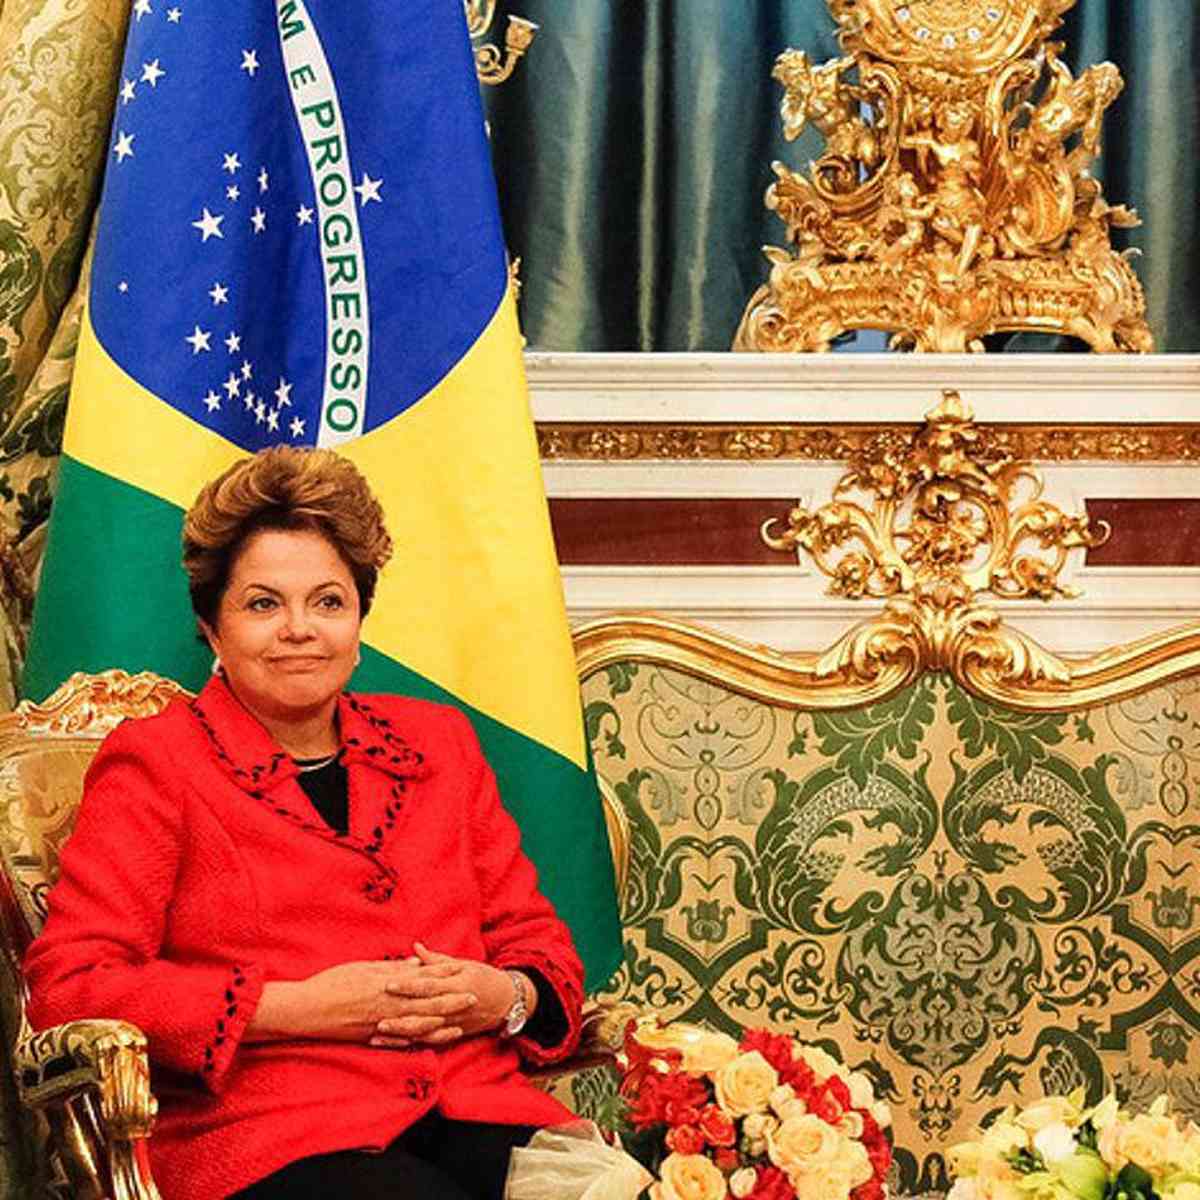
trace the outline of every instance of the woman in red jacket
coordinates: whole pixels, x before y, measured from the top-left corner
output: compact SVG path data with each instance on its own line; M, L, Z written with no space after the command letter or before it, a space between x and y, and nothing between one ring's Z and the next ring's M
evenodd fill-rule
M583 972L566 929L542 894L466 718L451 708L411 699L345 693L379 569L392 553L378 504L353 466L328 451L276 447L239 463L204 489L184 522L184 563L200 628L217 657L213 678L194 701L119 727L106 741L90 770L75 832L65 848L44 931L29 951L30 1017L38 1028L84 1016L126 1019L146 1032L160 1112L150 1155L164 1200L330 1196L498 1198L512 1147L570 1114L520 1074L520 1059L544 1064L568 1053L578 1037Z

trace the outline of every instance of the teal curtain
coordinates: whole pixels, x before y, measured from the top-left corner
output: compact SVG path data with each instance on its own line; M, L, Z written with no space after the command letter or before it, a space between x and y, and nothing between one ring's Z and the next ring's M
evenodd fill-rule
M486 90L510 248L522 261L522 321L531 346L542 350L727 350L745 303L768 271L760 247L782 242L783 227L762 205L774 158L800 167L821 151L819 137L786 144L778 127L779 88L769 76L774 57L785 47L804 48L819 62L839 53L824 0L504 0L501 13L524 16L542 26L532 49L507 84ZM1200 60L1200 13L1195 0L1080 0L1063 29L1073 67L1111 58L1123 69L1128 88L1109 116L1103 173L1111 202L1137 205L1147 225L1120 238L1145 251L1138 268L1147 288L1152 328L1163 351L1200 351L1200 105L1194 63Z

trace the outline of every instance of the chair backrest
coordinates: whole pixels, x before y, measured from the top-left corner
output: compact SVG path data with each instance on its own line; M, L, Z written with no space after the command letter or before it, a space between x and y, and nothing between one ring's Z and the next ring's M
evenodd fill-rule
M1200 1119L1195 974L1200 952L1200 870L1195 853L1200 784L1200 674L1111 702L1030 713L979 698L945 672L927 672L888 699L847 708L807 711L750 692L713 642L707 662L662 638L658 654L614 622L608 634L632 653L586 675L583 689L597 770L619 803L625 881L621 898L627 957L606 994L660 1014L730 1031L763 1024L822 1044L869 1071L893 1107L902 1193L945 1188L944 1150L990 1112L1022 1097L1086 1086L1093 1098L1113 1089L1136 1105L1168 1089L1187 1115Z
M103 738L124 719L156 713L174 698L190 694L168 679L147 672L135 675L113 670L94 675L75 674L43 704L25 703L0 720L0 856L7 896L0 895L17 952L38 932L45 917L45 896L57 877L59 852L73 826L85 773Z

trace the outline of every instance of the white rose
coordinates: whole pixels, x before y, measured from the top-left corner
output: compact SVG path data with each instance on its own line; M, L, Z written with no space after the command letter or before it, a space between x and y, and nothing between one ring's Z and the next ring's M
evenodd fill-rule
M1047 1165L1052 1165L1069 1157L1075 1153L1077 1147L1073 1132L1067 1124L1059 1122L1044 1126L1033 1136L1033 1146L1041 1155Z
M886 1129L891 1125L892 1119L890 1106L886 1101L878 1100L871 1105L869 1110L871 1115L880 1129Z
M752 1192L757 1182L757 1171L751 1167L743 1167L734 1172L729 1178L728 1184L731 1195L741 1200Z

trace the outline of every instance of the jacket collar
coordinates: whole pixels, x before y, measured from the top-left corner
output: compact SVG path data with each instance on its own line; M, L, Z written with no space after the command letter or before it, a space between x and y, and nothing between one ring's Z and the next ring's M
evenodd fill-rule
M249 793L260 793L298 775L295 762L275 741L263 725L237 699L222 674L213 676L189 706L206 734L220 766L231 779ZM338 720L345 764L363 763L395 779L422 779L430 773L423 753L406 739L366 696L344 693L338 698Z

